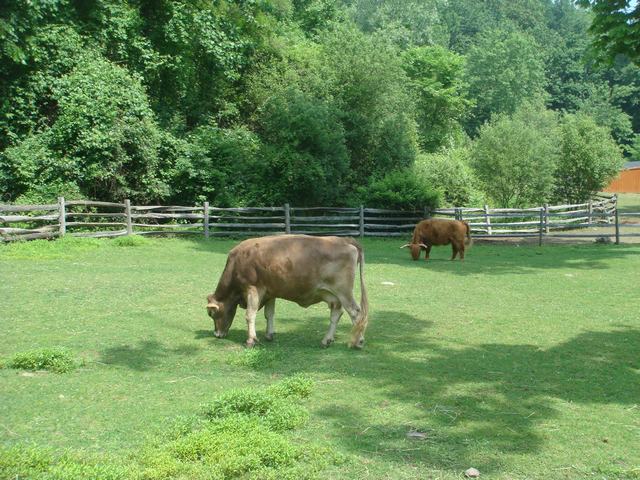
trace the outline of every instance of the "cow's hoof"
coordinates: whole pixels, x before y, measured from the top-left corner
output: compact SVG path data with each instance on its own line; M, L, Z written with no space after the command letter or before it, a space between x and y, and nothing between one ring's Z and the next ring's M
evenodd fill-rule
M274 340L274 333L268 333L265 335L265 339L270 342Z
M333 343L334 339L323 339L321 342L321 346L322 348L326 348L328 347Z
M248 339L246 342L246 348L252 348L258 343L257 339Z

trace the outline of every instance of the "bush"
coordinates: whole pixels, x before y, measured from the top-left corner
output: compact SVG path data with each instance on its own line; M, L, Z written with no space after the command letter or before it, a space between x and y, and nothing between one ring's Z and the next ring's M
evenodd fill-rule
M78 366L77 363L70 352L63 348L45 348L16 354L8 364L9 368L29 370L35 371L38 370L48 370L57 373L65 373L72 370Z
M624 161L620 147L615 142L606 128L597 125L594 119L584 114L565 115L561 125L561 155L555 174L557 183L555 191L555 201L566 201L574 203L586 201L603 188L619 173Z
M474 171L482 183L484 192L493 200L498 207L521 207L540 204L548 200L552 193L554 182L554 173L558 161L559 147L558 121L556 114L541 107L526 105L511 116L504 114L493 117L490 123L483 125L478 138L473 144L471 157Z
M385 208L409 211L427 209L436 209L440 201L439 194L423 178L416 176L412 170L399 170L391 173L381 179L372 182L368 187L359 189L359 199L361 203L369 207Z
M303 424L307 419L307 412L301 407L292 402L292 397L280 397L278 391L264 392L247 389L233 390L223 395L204 408L204 413L209 419L218 421L228 418L242 416L255 420L265 425L271 430L279 432L293 429Z
M470 149L462 147L444 150L438 153L418 155L414 168L416 175L424 179L429 186L440 193L444 206L480 206L485 203L484 196L479 187L479 182L469 164L470 160Z

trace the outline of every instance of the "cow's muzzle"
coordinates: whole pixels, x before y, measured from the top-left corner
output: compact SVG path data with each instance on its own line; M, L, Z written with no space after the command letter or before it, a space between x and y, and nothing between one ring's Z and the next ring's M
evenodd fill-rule
M214 330L214 336L217 338L222 338L226 337L227 333L228 332L221 332L217 330Z

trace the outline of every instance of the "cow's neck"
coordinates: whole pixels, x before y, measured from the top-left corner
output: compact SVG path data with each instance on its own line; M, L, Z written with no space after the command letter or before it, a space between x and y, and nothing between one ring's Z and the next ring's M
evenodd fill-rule
M224 270L219 280L218 284L214 293L214 296L217 301L224 302L232 300L233 294L233 287L232 282L233 278L232 271L233 269L232 262L228 259Z

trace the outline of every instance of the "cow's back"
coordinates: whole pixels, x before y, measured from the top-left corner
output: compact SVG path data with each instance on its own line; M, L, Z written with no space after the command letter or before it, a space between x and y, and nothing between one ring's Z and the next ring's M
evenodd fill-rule
M346 275L353 280L358 252L353 240L336 237L315 237L303 235L281 235L244 240L228 254L233 260L235 284L256 286L268 292L267 296L287 299L306 303L308 295L324 285L330 285L340 278Z
M460 222L456 220L440 219L429 219L419 222L416 228L416 232L422 242L429 245L445 245L451 242L452 239L463 239L466 232L466 227Z

